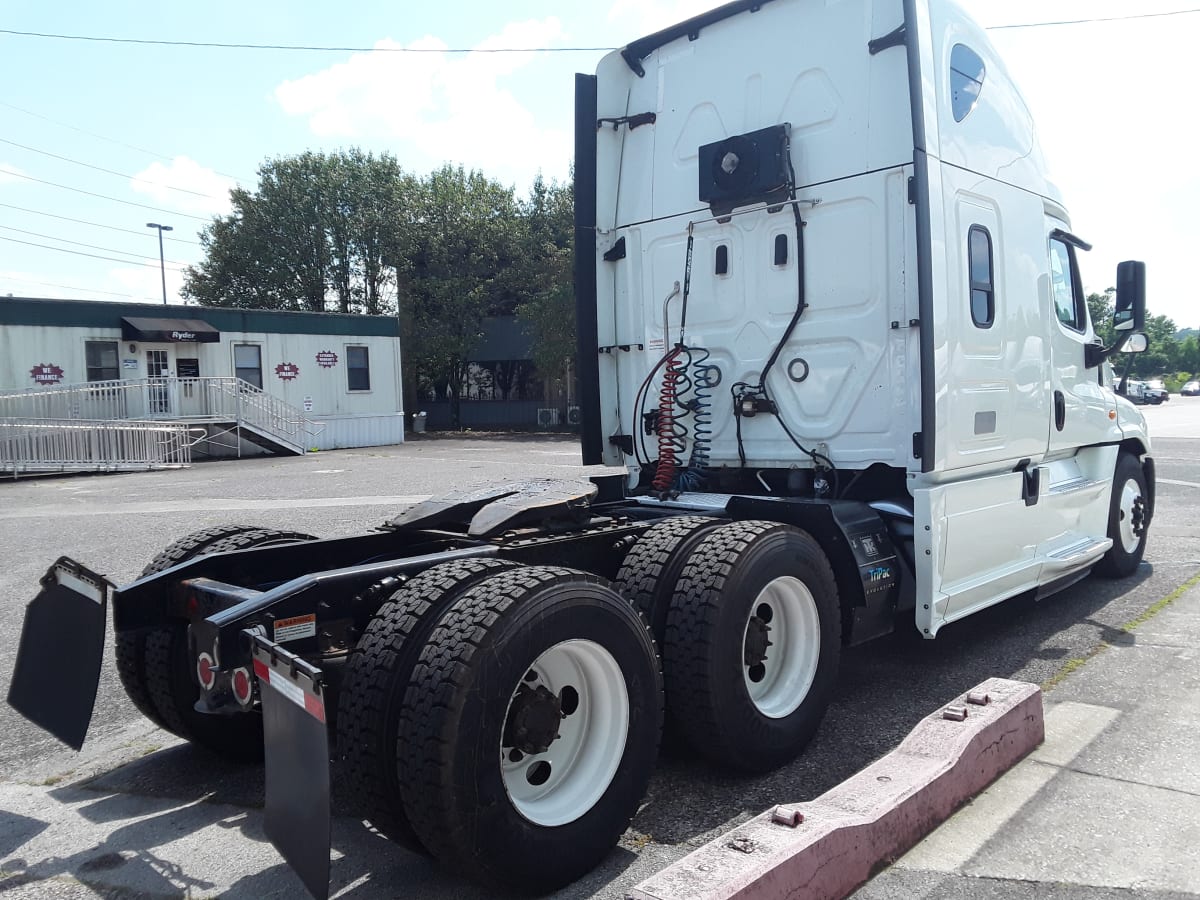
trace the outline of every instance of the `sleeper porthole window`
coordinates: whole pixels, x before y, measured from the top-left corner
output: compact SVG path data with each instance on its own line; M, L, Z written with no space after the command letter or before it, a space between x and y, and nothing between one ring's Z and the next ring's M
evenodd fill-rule
M956 122L962 122L974 109L980 96L985 78L985 67L983 61L973 50L962 44L956 44L951 51L950 70L951 107Z

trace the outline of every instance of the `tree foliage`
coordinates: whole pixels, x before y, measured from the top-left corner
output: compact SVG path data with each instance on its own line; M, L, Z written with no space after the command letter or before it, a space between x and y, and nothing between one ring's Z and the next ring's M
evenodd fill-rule
M415 408L418 380L451 401L456 422L459 399L487 316L518 314L534 341L533 353L538 372L548 379L563 378L574 352L574 318L571 286L572 186L537 179L527 200L480 172L447 165L421 179L404 172L393 157L353 149L331 153L310 152L266 161L259 169L256 189L235 188L231 214L215 218L200 236L206 258L185 272L184 296L203 305L284 310L397 313L401 320L406 408ZM529 377L527 362L520 368L493 367L501 396Z
M544 376L566 384L571 378L570 365L576 354L576 331L573 284L573 184L546 183L539 174L532 187L529 198L523 205L523 295L516 308L517 316L533 337L535 366Z
M450 400L452 419L457 423L461 392L468 373L471 352L482 337L484 316L511 313L520 287L515 277L520 246L520 208L512 190L478 172L447 165L421 182L414 196L414 227L406 242L407 254L402 262L404 302L410 306L415 339L413 346L421 372Z
M351 150L329 154L312 152L268 161L259 168L257 190L235 189L231 192L233 212L217 218L200 235L206 259L185 271L184 296L205 305L290 310L380 313L394 311L395 281L386 260L397 251L405 209L416 181L403 173L394 157Z

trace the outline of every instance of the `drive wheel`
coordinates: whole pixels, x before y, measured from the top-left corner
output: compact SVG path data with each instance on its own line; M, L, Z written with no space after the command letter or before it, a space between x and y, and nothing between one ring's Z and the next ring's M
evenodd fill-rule
M1123 451L1117 460L1110 506L1107 534L1114 544L1095 567L1097 573L1108 578L1122 578L1133 574L1142 560L1145 551L1149 519L1148 495L1144 472L1136 457Z
M187 622L177 621L165 625L117 634L117 663L120 676L127 693L138 708L158 726L221 755L236 759L249 760L262 759L262 717L257 713L217 716L197 712L193 707L201 691L194 677L187 642ZM317 539L308 534L244 526L224 526L195 533L178 541L156 556L143 572L143 577L167 569L198 556Z
M840 610L835 578L826 557L812 536L794 527L772 522L750 521L724 525L708 535L689 558L672 600L663 648L669 718L697 752L715 762L747 772L766 772L794 758L813 736L830 701L840 658Z
M655 638L661 644L665 632L667 614L676 585L691 552L710 530L726 522L719 518L698 516L679 516L657 523L639 537L627 554L614 581L614 587L628 599L650 622Z
M411 676L431 632L450 606L468 589L490 575L514 567L513 563L492 559L469 559L437 565L411 578L379 608L348 658L338 702L337 731L337 758L341 766L344 786L355 809L383 834L407 848L424 852L405 814L399 784L399 769L409 764L408 755L397 741L400 715Z
M603 581L585 573L553 567L525 567L490 577L460 597L431 635L414 674L401 717L401 736L410 762L400 774L405 809L419 838L442 863L494 886L544 894L587 873L610 852L637 810L653 768L661 728L662 686L653 640L641 615Z

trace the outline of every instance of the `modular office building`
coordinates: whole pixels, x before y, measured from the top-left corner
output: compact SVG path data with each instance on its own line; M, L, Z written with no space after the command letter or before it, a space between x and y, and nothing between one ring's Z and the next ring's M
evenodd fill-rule
M294 412L304 427L294 442L310 450L395 444L404 440L398 324L396 317L0 297L0 394L32 388L49 391L77 385L69 415L86 419L114 417L200 421L230 416L228 403L217 402L223 397ZM124 397L119 410L86 399L119 393ZM86 390L99 381L108 383L104 391ZM254 443L271 447L266 439Z

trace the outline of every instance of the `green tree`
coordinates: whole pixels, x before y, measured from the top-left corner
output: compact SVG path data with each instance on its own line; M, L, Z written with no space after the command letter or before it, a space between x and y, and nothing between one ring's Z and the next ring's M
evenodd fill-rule
M516 309L517 315L533 338L533 355L536 368L550 388L557 384L567 387L573 375L572 363L576 355L576 329L573 284L573 184L548 183L539 175L532 186L528 200L522 204L523 219L523 246L522 299Z
M1144 330L1149 342L1148 350L1136 356L1132 369L1136 377L1147 378L1161 375L1172 369L1179 356L1179 346L1174 336L1177 330L1174 321L1164 315L1153 316L1147 315Z
M1105 347L1111 346L1114 341L1113 321L1115 288L1109 288L1103 293L1090 293L1086 299L1094 329L1097 336Z
M403 173L395 159L388 155L376 156L356 149L329 154L312 152L267 161L258 169L259 183L254 192L239 187L232 192L233 212L217 218L200 235L206 259L185 271L184 295L205 305L276 309L359 311L377 313L391 311L395 287L390 269L383 261L404 240L395 232L405 220L403 210L416 181Z
M1193 334L1185 338L1180 344L1179 357L1179 370L1187 373L1193 378L1200 374L1200 341L1198 341L1197 336Z
M414 350L421 373L434 387L438 395L450 399L452 424L459 425L461 396L470 368L470 354L482 336L482 318L511 309L517 286L516 263L520 250L520 211L512 189L506 188L477 171L446 165L421 181L417 194L415 224L404 274L404 305L409 306L417 345Z

